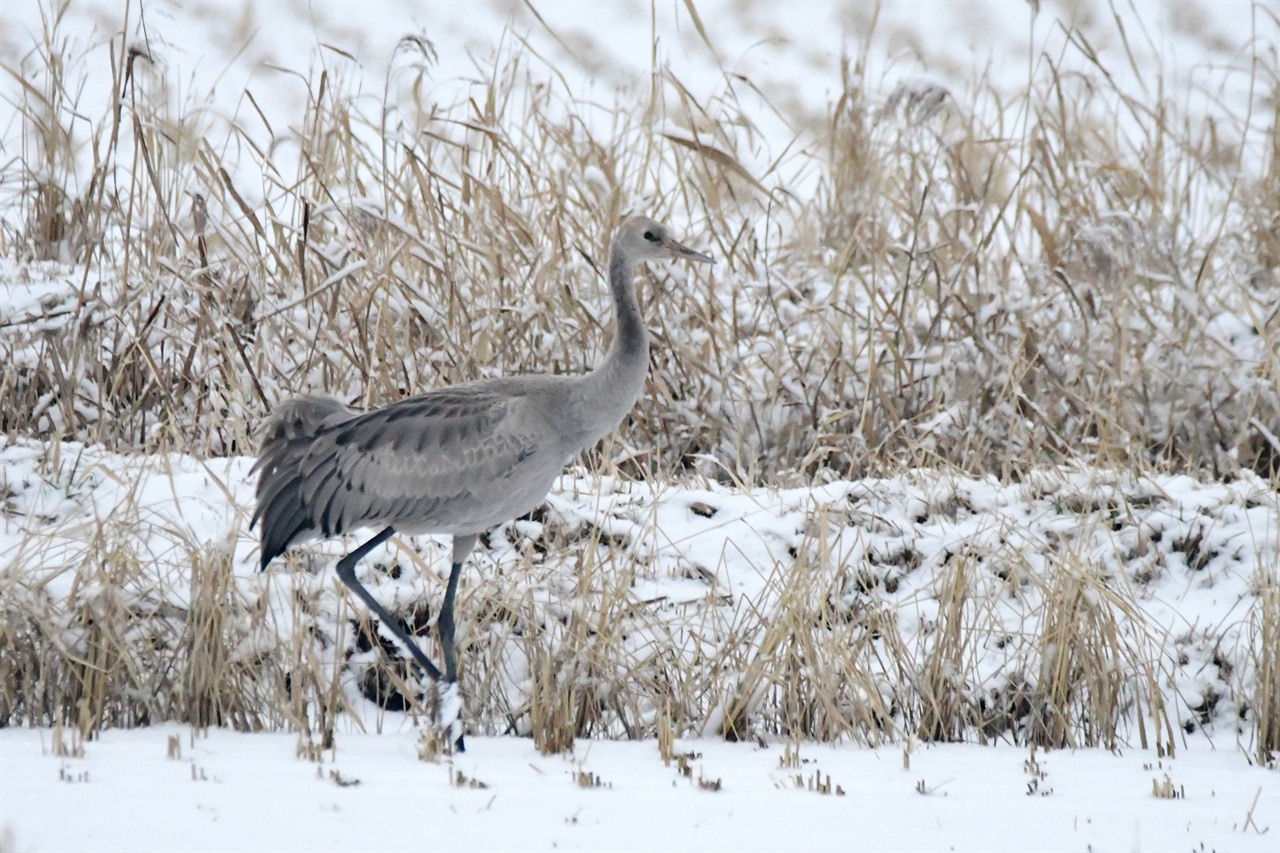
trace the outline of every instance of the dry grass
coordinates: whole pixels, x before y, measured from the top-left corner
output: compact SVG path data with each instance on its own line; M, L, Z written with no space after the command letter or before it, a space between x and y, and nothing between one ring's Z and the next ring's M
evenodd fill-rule
M1276 754L1280 752L1280 586L1273 580L1260 591L1258 604L1252 611L1251 618L1253 658L1254 695L1252 704L1256 728L1256 758L1260 764L1269 765L1276 761Z
M1026 522L975 514L968 494L993 488L988 480L854 482L816 502L805 490L784 498L711 489L695 502L684 489L656 492L620 480L593 505L562 496L534 516L493 530L463 580L459 600L461 674L469 722L477 732L530 736L547 753L570 749L575 738L719 735L736 740L848 739L873 744L909 739L1003 741L1061 747L1138 745L1172 754L1181 725L1215 726L1238 712L1265 756L1274 730L1274 585L1260 584L1243 620L1199 628L1194 613L1174 617L1178 637L1147 607L1174 591L1161 578L1178 571L1173 583L1221 583L1239 564L1221 545L1239 539L1238 528L1218 531L1248 502L1274 525L1275 497L1257 482L1207 515L1156 499L1160 487L1141 480L1118 486L1055 472L986 499L1004 507L1026 501ZM160 465L144 477L113 456L42 462L52 491L95 496L113 511L98 518L64 508L22 541L32 549L6 568L0 604L6 654L0 657L4 719L11 724L65 724L88 736L100 728L171 719L248 729L288 727L307 733L309 750L331 749L338 716L380 729L385 708L423 714L422 687L362 608L351 606L327 567L332 557L300 549L283 572L233 572L228 545L193 542L178 518L198 509L189 498L167 505L144 496L187 473ZM424 641L443 592L444 549L437 541L400 539L363 565L364 583ZM719 557L663 539L656 519L693 506L702 526L686 531L691 541L724 530ZM236 463L202 469L225 487L248 468ZM243 509L222 509L233 530L243 526ZM761 587L748 594L737 584L758 574ZM30 486L12 500L35 508ZM1274 538L1257 543L1258 555L1274 552ZM1189 530L1207 531L1193 554Z
M426 81L432 46L407 36L385 72L390 83L380 105L361 98L361 80L381 74L337 55L311 76L305 114L294 126L263 115L224 127L180 96L160 57L115 43L112 104L79 103L76 74L101 73L62 55L56 19L35 52L10 73L29 78L16 109L31 132L13 178L15 210L4 243L11 257L73 260L70 270L30 270L70 280L68 295L5 329L0 384L10 401L0 427L10 434L84 438L120 448L247 452L249 430L276 400L311 387L371 406L462 379L520 371L584 371L605 347L607 304L599 281L609 232L623 214L642 209L664 219L723 262L708 278L667 270L644 289L657 344L648 398L594 464L618 463L627 475L672 475L700 466L704 453L739 478L763 482L945 465L1006 475L1081 457L1121 466L1274 473L1279 427L1280 152L1260 129L1276 125L1277 63L1273 45L1255 45L1250 83L1269 110L1193 124L1168 101L1143 100L1114 86L1101 66L1089 83L1057 72L1065 57L1044 57L1024 96L1007 102L982 78L964 98L935 86L900 87L881 100L867 89L860 56L848 59L841 96L821 124L756 173L759 105L740 103L732 86L704 104L669 76L638 110L586 105L536 57L516 46L466 103L405 105L394 93ZM69 116L89 115L95 171L86 189L74 184ZM1262 174L1236 168L1248 142L1266 138ZM1066 40L1063 52L1091 56L1081 42Z
M1006 102L981 78L967 95L909 85L878 98L863 76L864 57L848 57L837 102L789 150L758 169L756 114L731 85L701 104L672 76L659 77L636 110L584 104L537 56L517 45L465 102L422 101L433 48L421 37L405 37L386 76L419 99L412 111L388 92L377 106L361 96L360 79L382 74L335 55L303 75L310 95L299 122L249 111L225 127L187 98L151 49L114 40L111 66L88 68L66 53L55 10L32 53L6 72L24 82L16 109L28 142L4 178L11 201L0 243L17 276L63 284L0 330L0 428L6 435L97 443L125 452L249 453L251 432L274 401L313 388L368 406L460 380L524 371L582 372L603 354L609 332L602 272L609 230L629 211L657 215L722 262L707 278L678 269L648 273L642 293L656 346L647 394L620 431L587 456L591 472L633 478L701 477L747 484L805 483L927 467L1016 479L1049 465L1079 461L1131 471L1280 474L1280 80L1274 45L1254 44L1249 72L1258 111L1194 124L1169 101L1119 91L1100 65L1087 81L1058 73L1063 57L1044 57L1023 95ZM462 594L468 712L481 730L530 734L544 751L565 750L577 736L717 731L729 737L991 739L1115 747L1136 724L1140 739L1173 748L1162 662L1127 589L1102 578L1091 557L1065 546L1032 566L1018 550L998 554L1006 575L992 579L989 559L959 553L937 576L919 645L902 634L884 566L847 562L833 546L833 520L815 511L793 561L765 567L773 609L727 606L714 588L704 601L651 608L630 594L645 565L602 530L548 519L517 565ZM130 532L149 522L128 502L64 559L33 538L0 575L0 721L76 725L82 732L171 718L247 729L291 725L331 743L335 715L351 712L347 649L377 660L380 644L332 613L329 590L304 573L271 594L236 583L228 552L191 544L176 576L190 589L180 612ZM1250 605L1262 651L1254 664L1259 753L1279 748L1276 603L1272 585ZM978 671L993 632L991 584L1043 603L1013 643L1022 651L995 673ZM24 576L22 565L63 561L70 584L55 593ZM110 75L115 101L85 104L77 75ZM1260 174L1237 168L1262 127L1272 129ZM416 711L405 671L383 670L376 678ZM72 166L86 145L95 167L85 183ZM87 117L88 136L71 133L72 116ZM1079 38L1062 49L1088 55Z

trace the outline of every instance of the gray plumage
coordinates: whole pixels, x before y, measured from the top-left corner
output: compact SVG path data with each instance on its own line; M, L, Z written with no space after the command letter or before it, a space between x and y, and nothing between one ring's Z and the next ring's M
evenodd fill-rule
M355 580L354 563L394 532L452 534L454 564L439 623L447 682L456 681L452 629L452 605L460 567L481 532L525 513L541 502L568 461L614 429L630 410L642 390L648 366L648 342L634 291L634 269L640 261L684 258L709 264L712 259L676 243L659 222L636 216L620 226L610 246L609 281L616 319L614 338L603 362L588 374L573 376L528 375L471 382L429 392L361 415L338 401L314 395L296 397L275 408L261 430L256 509L251 526L262 523L262 567L294 544L311 538L336 536L361 527L381 526L383 531L338 563L338 575L371 607L434 679L442 677L406 634Z

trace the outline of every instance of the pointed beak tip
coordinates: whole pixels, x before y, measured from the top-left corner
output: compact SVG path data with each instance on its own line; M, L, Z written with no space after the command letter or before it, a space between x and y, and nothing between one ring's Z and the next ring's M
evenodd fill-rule
M681 250L675 256L699 263L711 265L715 265L715 260L712 256L682 247Z
M711 256L694 250L672 240L668 240L664 245L667 250L673 258L680 259L685 259L701 263L714 265L715 261Z

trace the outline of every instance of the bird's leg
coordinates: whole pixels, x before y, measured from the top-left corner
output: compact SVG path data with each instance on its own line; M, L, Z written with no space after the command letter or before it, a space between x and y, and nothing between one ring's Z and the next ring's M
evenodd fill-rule
M444 738L458 753L465 750L462 732L462 700L457 681L457 668L455 634L456 623L454 614L457 589L463 564L467 556L473 548L477 538L475 534L454 534L453 539L452 563L444 600L436 623L444 662L444 682L437 684L437 726Z
M457 679L457 671L455 649L455 630L454 605L459 578L462 567L461 562L454 562L452 566L442 607L437 620L437 626L443 657L445 680L454 683Z
M439 744L448 752L465 753L462 717L463 706L461 694L456 681L444 681L435 683L435 714L436 718L433 728Z
M457 684L457 669L455 647L455 629L454 606L457 587L462 566L461 562L453 562L442 607L437 620L437 627L443 658L445 683L437 685L438 693L439 726L446 739L459 752L465 751L461 723L462 703Z
M347 587L356 594L410 653L417 663L433 681L440 682L442 675L440 669L430 660L403 628L400 621L387 612L359 582L355 575L355 568L358 562L371 551L395 533L393 527L387 527L340 560L337 565L337 574Z
M449 585L444 590L444 604L440 609L440 614L435 621L435 628L440 634L440 652L444 657L444 681L435 685L435 705L440 733L444 734L444 743L452 744L455 752L466 752L466 745L462 741L462 694L458 692L458 660L453 651L453 599L458 594L458 575L462 574L462 563L457 561L449 572Z

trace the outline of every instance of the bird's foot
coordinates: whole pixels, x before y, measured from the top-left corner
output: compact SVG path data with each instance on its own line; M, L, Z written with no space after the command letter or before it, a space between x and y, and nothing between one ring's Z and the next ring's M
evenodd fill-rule
M462 718L463 704L457 681L436 682L431 692L431 705L429 709L433 720L423 731L419 746L419 755L422 760L435 761L440 757L465 752Z
M436 725L442 734L446 743L455 751L460 753L465 751L462 720L463 704L461 693L457 681L448 681L438 684Z

